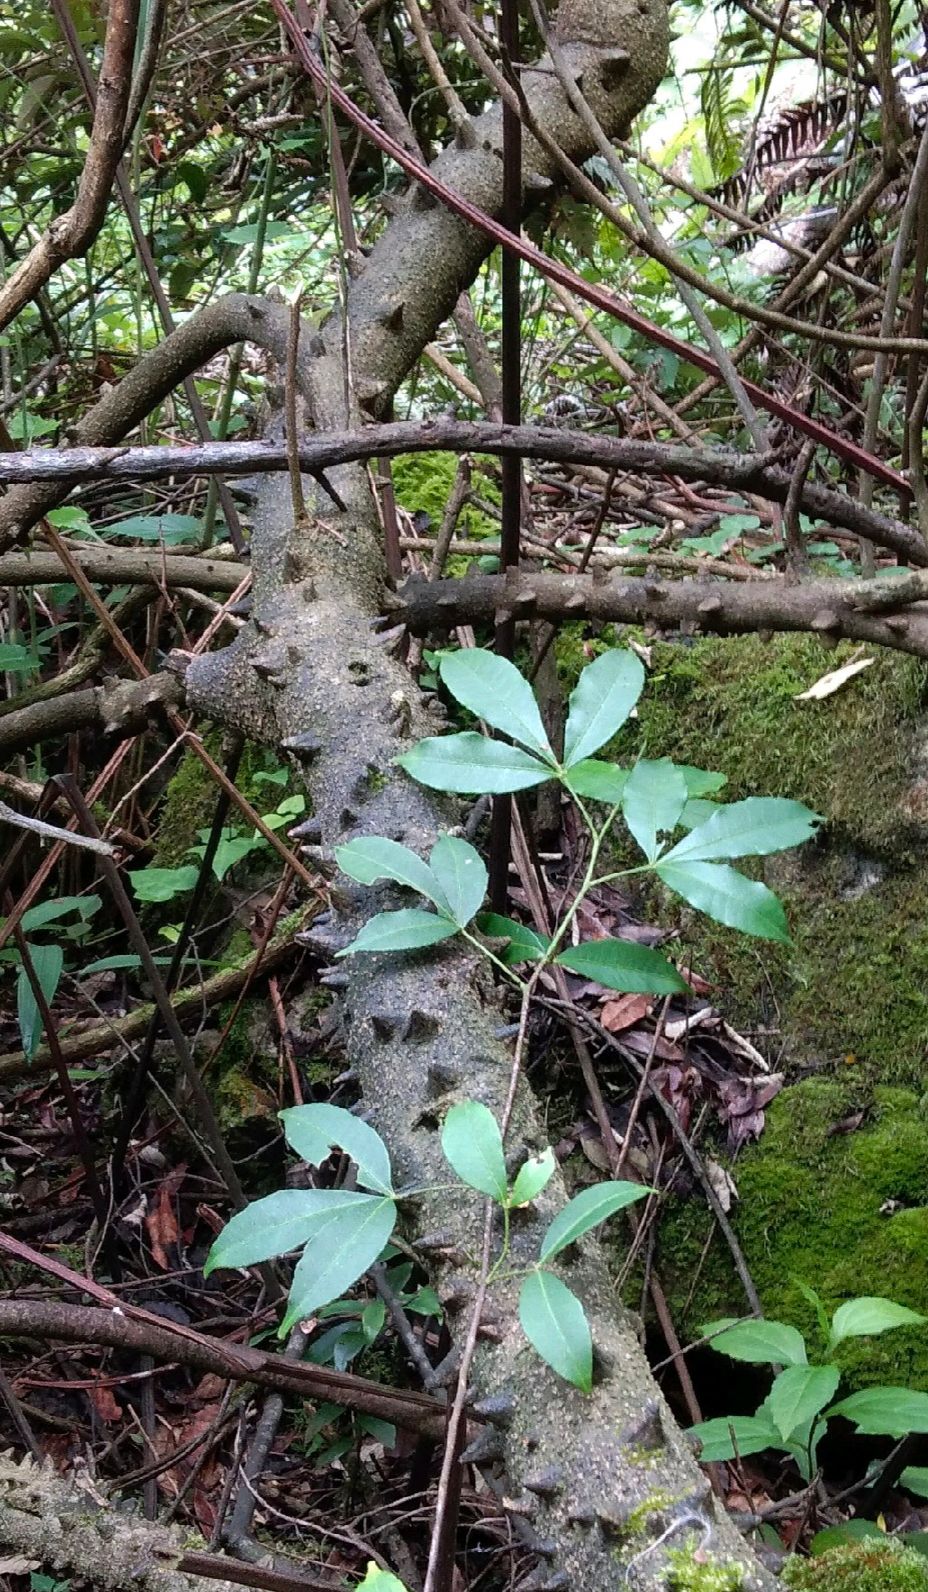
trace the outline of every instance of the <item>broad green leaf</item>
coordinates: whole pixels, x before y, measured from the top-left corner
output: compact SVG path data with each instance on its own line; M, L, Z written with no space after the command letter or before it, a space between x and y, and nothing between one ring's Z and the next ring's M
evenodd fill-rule
M813 1366L796 1364L790 1366L776 1377L766 1401L772 1420L785 1441L789 1440L799 1427L813 1419L832 1399L840 1381L840 1371L836 1365Z
M685 991L689 987L676 969L656 951L629 941L618 939L601 939L569 947L556 956L555 962L578 974L618 991L663 994Z
M428 912L422 909L411 908L377 914L365 923L355 940L335 955L342 957L362 952L394 952L417 949L437 943L456 934L457 926L447 917Z
M440 911L447 913L448 905L428 864L409 848L385 837L369 836L355 839L335 849L336 862L344 873L361 884L372 885L383 879L391 880L415 890L433 902Z
M176 868L150 867L130 873L130 881L137 900L147 903L160 903L172 900L175 896L192 890L196 884L199 872L195 865L184 865Z
M748 934L789 944L789 933L784 910L778 898L762 883L751 880L727 864L670 861L674 853L668 853L655 864L655 870L664 883L693 906L715 920Z
M564 764L569 767L589 758L612 737L625 722L641 694L645 679L644 667L636 655L626 649L614 649L599 656L583 670L569 700L564 740Z
M31 1060L38 1048L43 1028L42 1020L30 980L24 967L20 967L17 980L17 1015L22 1047L27 1060ZM30 944L28 948L35 975L47 1003L51 1005L59 983L64 961L62 948L56 944Z
M18 643L0 643L0 671L7 673L23 673L38 669L41 662L40 656L25 645Z
M803 804L783 798L752 797L744 800L720 806L708 821L682 839L667 856L675 861L707 861L724 860L751 855L765 855L799 845L813 836L821 819Z
M507 938L509 943L500 957L508 967L527 960L536 960L543 956L550 943L549 937L540 934L531 928L496 913L481 913L476 921L476 926L481 933L492 939Z
M907 1467L900 1475L899 1482L902 1487L920 1497L928 1498L928 1467Z
M727 784L727 776L720 773L704 770L688 765L677 765L685 781L689 798L700 798L716 794Z
M770 1448L779 1449L783 1444L778 1431L769 1421L757 1416L732 1416L717 1418L689 1427L689 1435L698 1439L701 1445L699 1456L701 1464L747 1456Z
M254 1202L233 1216L211 1246L204 1268L205 1277L216 1269L244 1267L286 1254L303 1244L324 1217L372 1197L347 1190L311 1190L283 1189Z
M520 749L499 741L492 741L475 732L462 732L458 734L421 739L410 751L394 760L412 777L428 787L459 794L503 794L531 787L554 777L551 768Z
M510 1193L510 1206L517 1207L528 1204L540 1194L554 1173L556 1164L553 1152L549 1147L540 1156L530 1157L519 1170Z
M85 922L98 911L101 905L101 898L97 894L87 896L68 896L42 902L27 910L20 921L20 926L25 935L75 911Z
M832 1406L828 1416L841 1415L856 1425L859 1433L866 1435L882 1435L899 1438L910 1433L928 1433L928 1393L894 1386L877 1386L862 1390Z
M384 1570L372 1561L368 1564L367 1572L363 1581L357 1585L356 1592L407 1592L405 1585L395 1576L391 1572Z
M476 849L463 839L445 835L436 842L430 857L430 866L453 920L462 927L469 923L481 905L486 893L488 881L487 868Z
M526 1336L544 1361L562 1377L585 1392L592 1390L592 1343L589 1326L581 1303L559 1278L546 1271L534 1271L523 1281L519 1298L519 1319Z
M807 1361L805 1342L797 1329L790 1325L767 1319L731 1321L727 1318L703 1324L700 1329L701 1335L712 1340L709 1346L737 1360L753 1363L796 1365L804 1365Z
M621 801L625 783L628 777L628 770L600 760L589 758L574 764L564 772L562 783L578 797L606 802L611 806L617 806Z
M645 1197L651 1189L628 1181L605 1181L586 1189L574 1196L552 1222L545 1233L540 1250L540 1261L549 1261L574 1242L620 1210Z
M642 759L632 768L625 783L622 799L622 813L628 828L649 861L653 861L659 849L658 835L671 833L679 821L687 800L686 784L681 771L668 759L650 761Z
M442 681L457 701L494 728L554 763L554 755L548 740L532 688L512 662L484 649L470 648L443 654L438 665Z
M844 1303L835 1310L832 1320L830 1347L835 1346L845 1338L874 1335L903 1326L926 1324L925 1316L885 1298L861 1296Z
M346 1109L326 1103L318 1103L286 1109L279 1113L287 1142L310 1166L318 1166L327 1159L333 1148L338 1148L348 1155L357 1167L357 1180L364 1187L389 1196L392 1192L392 1178L388 1151L383 1141L373 1128Z
M361 1328L365 1338L369 1344L374 1342L384 1325L386 1318L386 1307L383 1301L378 1298L370 1302L363 1310L360 1317Z
M834 1548L853 1542L857 1542L872 1538L881 1538L885 1543L888 1539L885 1531L875 1521L854 1518L837 1525L827 1527L816 1533L810 1541L809 1548L810 1555L816 1557Z
M717 807L717 803L700 798L693 798L687 800L680 817L679 822L682 827L691 830L705 823L713 814Z
M354 1206L333 1210L312 1232L294 1272L286 1313L278 1334L283 1337L298 1322L312 1315L321 1306L338 1297L355 1283L378 1258L391 1236L398 1216L395 1201L368 1195L358 1195Z
M452 1107L445 1118L441 1136L442 1149L446 1159L464 1183L503 1204L507 1199L508 1182L500 1128L491 1111L479 1101L465 1101Z

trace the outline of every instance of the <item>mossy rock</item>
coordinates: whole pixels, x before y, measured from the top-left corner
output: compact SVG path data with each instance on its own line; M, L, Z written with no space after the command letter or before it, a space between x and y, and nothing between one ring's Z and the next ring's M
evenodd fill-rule
M794 1592L928 1592L928 1561L922 1554L889 1537L882 1540L871 1538L835 1547L821 1555L806 1559L793 1558L787 1565L782 1576L783 1584Z
M731 1216L767 1316L795 1324L806 1335L812 1360L824 1353L814 1310L801 1291L802 1282L817 1289L828 1311L856 1295L884 1296L923 1312L928 1292L928 1124L923 1100L911 1090L887 1087L871 1089L850 1075L835 1079L810 1078L785 1089L769 1106L764 1134L731 1168L740 1194ZM726 1244L716 1231L704 1260L702 1256L714 1222L701 1197L668 1200L661 1222L657 1260L678 1329L694 1339L705 1321L745 1310ZM836 1354L849 1388L882 1383L928 1388L928 1329L913 1327L843 1343Z

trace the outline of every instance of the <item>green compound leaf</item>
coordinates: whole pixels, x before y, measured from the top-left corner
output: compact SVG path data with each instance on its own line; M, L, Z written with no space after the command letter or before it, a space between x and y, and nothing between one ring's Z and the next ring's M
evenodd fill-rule
M532 688L512 662L484 649L472 648L443 654L438 665L442 681L457 701L494 728L542 755L551 763L555 761Z
M287 1109L279 1113L287 1142L310 1166L319 1166L336 1147L346 1153L357 1167L357 1180L364 1187L384 1195L392 1195L392 1175L387 1147L373 1128L344 1108L320 1102Z
M506 939L510 942L502 954L501 959L508 967L523 961L540 959L545 953L550 943L549 937L541 935L531 928L496 913L481 913L475 922L480 933L492 939Z
M645 679L644 666L635 654L623 649L615 649L601 655L583 670L570 697L564 742L564 764L570 767L590 757L611 738L626 721L641 694Z
M464 839L443 835L435 844L430 857L430 867L446 902L451 917L460 928L466 926L477 912L485 897L488 881L487 869L479 853Z
M672 965L656 951L622 939L602 939L567 948L555 957L556 963L603 986L627 993L673 994L688 989L686 982Z
M371 1198L348 1190L309 1190L283 1189L254 1202L232 1217L211 1247L204 1268L205 1277L216 1269L244 1267L286 1254L303 1244L322 1220L334 1212Z
M283 1336L297 1323L340 1296L357 1281L378 1258L391 1237L397 1218L396 1202L371 1195L358 1195L353 1206L332 1210L311 1233L301 1258L295 1269L286 1313L278 1334Z
M506 1202L508 1194L508 1181L501 1134L496 1119L486 1106L476 1101L466 1101L453 1106L446 1116L441 1135L442 1151L455 1172L468 1186L488 1195L502 1204Z
M664 883L693 906L715 920L748 934L789 944L789 932L783 907L778 898L764 884L751 880L726 864L671 860L673 853L668 853L655 864L655 870Z
M339 867L349 877L364 885L372 885L383 879L391 880L415 890L430 900L443 912L448 913L448 904L429 865L409 848L385 837L370 836L358 838L336 848L335 855Z
M668 759L650 761L642 759L631 770L625 783L622 799L622 810L626 825L649 861L653 861L658 853L658 835L671 833L678 823L687 801L687 786L682 772Z
M458 734L423 739L396 761L409 775L428 787L460 794L501 794L529 788L554 777L551 767L518 748L499 741L491 741L475 732L463 732Z
M801 844L814 835L822 819L802 804L788 799L755 797L720 806L710 818L680 841L667 856L675 861L705 861L724 860L752 855L766 855Z
M455 935L458 931L456 924L447 917L414 908L381 913L368 920L352 943L337 953L338 958L362 952L393 952L417 949L428 946Z
M559 1278L546 1271L534 1271L523 1281L519 1298L519 1319L526 1336L543 1360L559 1375L588 1394L592 1388L592 1342L588 1323L581 1303Z
M571 1244L620 1210L645 1197L652 1190L639 1184L620 1180L608 1180L583 1190L571 1199L550 1225L543 1239L539 1259L544 1262L554 1258Z
M804 1338L794 1326L763 1318L736 1322L726 1318L704 1324L700 1328L701 1335L711 1340L710 1347L737 1360L753 1363L792 1365L804 1365L807 1360Z
M580 797L604 802L614 807L620 803L629 771L597 759L589 758L572 765L563 772L562 782L572 793Z

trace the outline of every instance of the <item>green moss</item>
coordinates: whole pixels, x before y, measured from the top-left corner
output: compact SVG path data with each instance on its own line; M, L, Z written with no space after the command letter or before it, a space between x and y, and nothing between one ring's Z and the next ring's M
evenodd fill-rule
M802 1295L799 1282L810 1284L821 1294L829 1311L846 1299L865 1294L884 1296L922 1311L928 1292L928 1123L919 1096L902 1088L863 1088L850 1072L841 1077L808 1079L785 1090L768 1108L766 1129L758 1143L745 1150L732 1169L740 1197L730 1214L767 1315L793 1323L807 1335L813 1360L824 1352L813 1309ZM745 1303L734 1275L728 1248L716 1232L703 1260L713 1220L700 1199L668 1201L661 1227L658 1258L678 1327L694 1338L701 1323L718 1316L741 1313ZM928 1330L907 1327L872 1338L847 1340L836 1353L849 1388L888 1382L928 1389ZM856 1129L841 1131L863 1110L865 1118Z
M212 824L219 788L198 756L189 750L184 755L167 786L162 804L155 848L154 861L158 867L175 867L190 861L189 848L197 842L198 832ZM286 782L270 781L264 775L278 772L281 766L269 750L248 741L244 747L236 778L236 787L260 813L273 810L289 791L295 788L289 774ZM222 738L218 733L206 738L206 748L221 765L223 761ZM230 824L245 823L233 807L228 815Z
M881 1541L872 1538L836 1547L819 1556L807 1559L791 1559L783 1573L783 1583L795 1592L928 1592L928 1561L918 1552L891 1538Z
M393 481L396 498L410 513L425 511L431 518L433 530L437 530L441 524L457 473L458 457L445 451L425 454L398 455L392 462ZM499 527L489 516L468 504L459 517L457 535L499 538ZM475 471L474 487L483 497L495 502L500 496L495 481Z
M673 1496L667 1492L658 1490L644 1499L631 1511L623 1525L623 1534L631 1538L645 1531L655 1516L661 1514L676 1502Z
M667 1586L675 1592L739 1592L745 1583L743 1567L735 1563L726 1563L697 1548L671 1550L668 1556Z
M652 667L639 710L638 727L625 737L625 748L719 770L729 777L726 795L775 794L800 799L849 832L855 842L877 850L886 841L898 853L900 792L907 786L917 722L925 694L925 668L916 659L884 653L847 688L818 703L795 700L823 673L847 660L850 646L827 652L812 637L786 635L766 643L757 637L707 638L691 645L657 644L652 651Z

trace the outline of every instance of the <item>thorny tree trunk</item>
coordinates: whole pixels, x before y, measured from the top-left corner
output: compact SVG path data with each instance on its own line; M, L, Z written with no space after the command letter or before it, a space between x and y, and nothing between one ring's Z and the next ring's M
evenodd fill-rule
M405 671L377 646L370 627L382 604L383 567L376 516L364 472L354 467L333 474L348 511L338 516L321 496L311 523L294 526L286 482L268 479L262 486L253 537L254 619L227 650L191 661L185 680L190 705L203 714L289 752L301 769L327 848L361 833L382 833L424 852L458 818L454 809L396 773L392 761L411 739L436 730L435 719ZM626 1586L657 1588L674 1584L668 1554L684 1549L742 1565L744 1587L772 1584L725 1519L654 1385L631 1318L620 1310L598 1245L586 1240L563 1269L591 1320L598 1370L593 1396L583 1397L540 1364L515 1323L513 1289L504 1284L495 1289L496 1333L480 1347L474 1380L481 1395L512 1395L515 1415L498 1436L507 1494L532 1518L544 1551L536 1586L599 1592ZM481 1099L499 1118L510 1073L510 1054L492 1036L501 1019L490 981L469 955L443 947L411 958L368 957L348 964L344 1033L348 1059L359 1075L367 1109L389 1145L399 1186L441 1184L446 1177L439 1146L441 1116L457 1098ZM311 340L300 373L312 423L319 430L357 423L360 411L378 414L475 273L487 243L463 222L414 189L349 288L346 321L335 314ZM665 66L667 23L664 0L564 0L558 33L587 96L610 134L622 132L654 91ZM449 1311L465 1309L475 1274L463 1258L480 1253L481 1201L419 1200L407 1218L418 1235L442 1229L451 1257L441 1282ZM471 146L448 150L435 165L442 179L492 214L499 210L501 117L497 109L477 120ZM544 61L522 79L535 115L575 158L589 154L588 139ZM340 899L337 918L319 930L319 946L334 950L384 901L381 892L354 890ZM532 1213L519 1214L514 1239L515 1263L536 1258L541 1233L566 1196L556 1177ZM523 1087L514 1114L509 1147L518 1159L545 1143L535 1103ZM551 175L547 158L528 137L523 161L526 194Z

